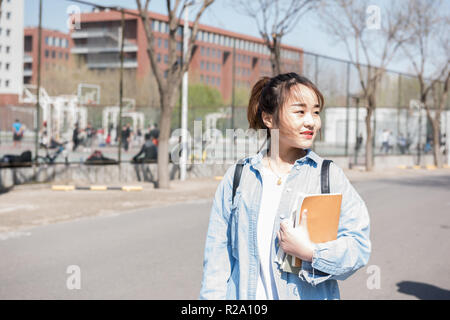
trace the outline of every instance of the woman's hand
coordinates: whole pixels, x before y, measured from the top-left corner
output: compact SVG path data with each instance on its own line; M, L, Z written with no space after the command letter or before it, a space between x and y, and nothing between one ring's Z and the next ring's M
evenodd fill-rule
M302 216L299 227L294 228L291 224L289 220L285 220L280 223L280 229L277 234L281 248L288 254L298 257L302 260L310 262L312 261L313 253L314 249L313 244L310 239L307 227L307 216L306 214L307 210L305 209L302 214Z

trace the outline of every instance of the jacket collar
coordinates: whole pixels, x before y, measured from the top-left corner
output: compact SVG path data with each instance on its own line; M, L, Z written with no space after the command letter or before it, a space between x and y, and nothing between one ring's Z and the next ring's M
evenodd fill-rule
M308 160L312 160L313 164L311 164L315 167L320 164L323 160L322 158L309 148L304 150L306 150L306 155L296 160L295 163L300 165L306 163L308 163ZM268 150L267 148L263 148L262 150L255 155L247 158L243 161L250 163L253 166L257 167L261 164L263 157L267 154Z

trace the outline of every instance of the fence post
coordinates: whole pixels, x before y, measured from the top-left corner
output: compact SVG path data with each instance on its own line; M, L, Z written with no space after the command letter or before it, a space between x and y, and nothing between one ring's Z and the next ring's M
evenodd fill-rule
M350 64L351 63L347 62L347 70L346 74L347 78L346 85L346 124L345 143L345 156L348 156L348 147L349 129L349 118L350 92L349 94L350 88L349 89L350 83L349 84L350 75Z

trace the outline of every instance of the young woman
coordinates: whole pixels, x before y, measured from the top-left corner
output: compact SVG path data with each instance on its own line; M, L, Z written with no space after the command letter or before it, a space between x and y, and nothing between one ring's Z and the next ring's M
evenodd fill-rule
M253 87L248 109L249 128L258 129L267 129L272 141L267 149L245 159L240 184L232 201L232 189L235 165L228 169L216 192L210 218L205 247L203 276L200 295L200 299L340 299L337 280L344 280L368 262L371 250L369 235L369 217L366 205L339 167L332 162L329 171L330 193L342 193L342 201L337 240L317 244L311 242L307 230L307 213L300 226L294 229L288 219L296 208L301 195L321 193L320 182L320 170L323 159L311 150L313 141L321 127L320 113L324 105L323 96L313 83L306 78L291 72L271 78L262 78ZM282 264L277 257L280 248L287 254L299 257L303 262L298 274L283 271Z

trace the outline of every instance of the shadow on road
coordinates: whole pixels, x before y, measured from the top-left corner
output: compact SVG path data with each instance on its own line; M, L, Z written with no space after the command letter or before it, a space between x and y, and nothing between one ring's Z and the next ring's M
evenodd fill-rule
M438 287L424 283L409 281L403 281L398 283L397 282L398 292L406 294L415 296L421 300L450 300L450 290L442 289Z

